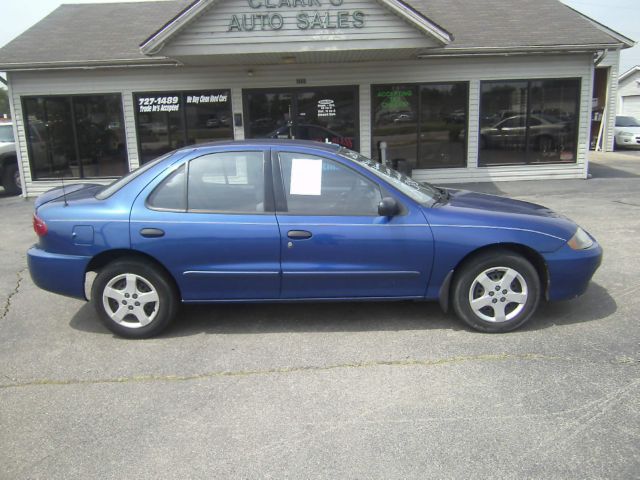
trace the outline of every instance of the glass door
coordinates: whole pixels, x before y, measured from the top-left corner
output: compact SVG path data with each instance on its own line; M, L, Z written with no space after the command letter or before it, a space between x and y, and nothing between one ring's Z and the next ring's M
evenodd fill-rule
M354 86L346 87L325 87L285 90L249 90L244 92L245 118L245 138L277 138L311 140L323 142L327 141L357 150L359 146L358 123L358 89Z

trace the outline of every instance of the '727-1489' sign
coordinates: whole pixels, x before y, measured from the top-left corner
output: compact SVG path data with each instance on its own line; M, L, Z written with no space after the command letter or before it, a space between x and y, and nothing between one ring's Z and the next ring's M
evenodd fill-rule
M259 12L248 14L233 14L230 21L227 31L281 30L285 24L285 16L295 15L295 27L300 30L319 29L338 29L361 28L365 27L365 12L358 10L340 10L330 7L341 7L345 0L248 0L249 7ZM325 8L325 10L317 10L317 8Z

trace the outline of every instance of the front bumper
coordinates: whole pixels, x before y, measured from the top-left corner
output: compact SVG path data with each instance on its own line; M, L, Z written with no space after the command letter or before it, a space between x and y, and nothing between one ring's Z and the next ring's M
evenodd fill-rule
M594 240L594 244L590 248L583 250L573 250L566 244L557 251L544 255L549 275L549 283L547 293L547 297L550 301L571 299L583 294L586 290L592 277L602 262L603 251L599 244Z
M67 255L50 253L34 246L28 250L27 255L28 265L31 277L34 283L39 287L45 290L62 295L80 299L86 300L84 288L86 269L91 257Z

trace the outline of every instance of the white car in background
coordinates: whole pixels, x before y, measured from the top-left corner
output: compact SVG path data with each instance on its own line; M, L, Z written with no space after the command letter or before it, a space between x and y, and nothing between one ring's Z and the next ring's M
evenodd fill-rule
M631 116L616 116L615 129L614 145L616 149L623 148L640 147L640 120L637 119Z
M6 194L17 194L21 193L21 181L18 167L15 144L13 132L13 123L0 123L0 178Z

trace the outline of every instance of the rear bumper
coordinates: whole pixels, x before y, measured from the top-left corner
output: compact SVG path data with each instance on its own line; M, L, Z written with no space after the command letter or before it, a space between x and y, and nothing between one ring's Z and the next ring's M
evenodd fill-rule
M571 299L583 294L586 290L592 277L602 262L603 251L598 243L594 242L593 246L587 249L576 251L565 245L558 251L544 255L547 265L549 276L549 284L547 296L550 301Z
M89 257L57 254L50 253L33 246L28 250L27 255L28 265L31 277L35 284L42 289L65 296L86 300L84 288L86 268L91 258Z

